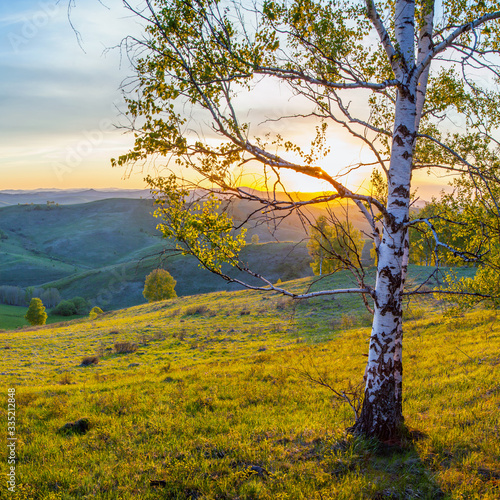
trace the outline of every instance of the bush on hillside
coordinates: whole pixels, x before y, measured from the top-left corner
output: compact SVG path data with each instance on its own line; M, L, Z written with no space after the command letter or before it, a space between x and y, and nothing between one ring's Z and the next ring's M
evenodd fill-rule
M137 345L129 342L119 342L114 344L114 349L116 353L121 354L132 353L136 351L137 351Z
M200 304L202 305L194 305L190 307L186 308L185 315L208 315L210 312L209 308L204 304Z
M88 301L82 297L77 296L79 297L75 297L71 300L75 306L76 310L76 314L82 315L88 313L90 308L90 305Z
M24 318L32 325L44 325L46 321L47 317L47 313L45 312L45 308L40 298L32 298L27 312Z
M152 302L164 300L177 297L175 290L176 280L171 276L169 272L163 269L155 269L146 277L143 295L150 303Z
M90 366L97 365L99 360L100 359L96 356L89 356L82 359L81 366Z
M92 320L96 319L99 315L103 314L103 310L100 307L96 306L92 308L89 314L90 319Z
M51 310L51 314L55 315L64 316L69 316L76 315L77 313L75 304L70 300L62 300L56 307Z
M89 305L88 301L81 297L76 297L69 300L64 300L60 302L56 307L51 310L51 314L63 316L82 315L86 314L89 310Z

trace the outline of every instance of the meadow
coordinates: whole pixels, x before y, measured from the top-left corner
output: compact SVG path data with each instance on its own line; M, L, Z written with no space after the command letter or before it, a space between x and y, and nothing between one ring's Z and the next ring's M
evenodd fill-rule
M191 296L106 313L96 319L81 318L69 322L0 333L0 371L5 386L16 388L17 498L24 499L331 499L496 499L500 497L500 385L497 378L500 361L500 329L496 311L478 310L465 314L450 314L445 303L423 300L406 308L404 412L409 432L403 441L382 443L350 436L344 430L353 423L354 410L328 387L358 395L366 360L370 318L354 298L318 299L297 303L279 296L247 291L234 291ZM310 285L307 278L289 284L299 289Z
M4 329L9 330L21 328L29 325L29 322L24 317L27 311L28 307L13 306L2 304L0 304L0 330ZM56 315L48 315L46 322L48 324L58 323L60 322L67 321L67 317ZM73 316L72 319L77 318L81 316Z

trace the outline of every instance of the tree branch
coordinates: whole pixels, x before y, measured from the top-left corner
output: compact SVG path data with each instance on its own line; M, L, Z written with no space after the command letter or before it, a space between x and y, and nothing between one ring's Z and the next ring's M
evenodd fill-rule
M474 21L464 24L455 29L451 34L440 43L434 46L432 49L417 67L413 77L417 79L421 76L420 75L429 64L431 60L437 55L452 46L455 40L465 33L474 29L491 20L500 19L500 11L489 13L482 16Z

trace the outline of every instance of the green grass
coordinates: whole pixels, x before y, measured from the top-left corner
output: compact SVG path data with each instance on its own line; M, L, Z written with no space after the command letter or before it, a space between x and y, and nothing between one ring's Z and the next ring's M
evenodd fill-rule
M500 330L495 312L481 310L459 317L444 319L439 309L445 306L421 301L406 324L404 408L407 426L414 431L400 447L351 438L343 430L353 423L353 412L325 388L308 381L304 373L325 375L334 386L341 389L362 380L370 323L357 304L329 299L318 299L297 304L281 297L243 291L193 296L107 313L95 320L80 319L55 327L28 328L0 335L0 371L6 387L16 387L18 452L17 475L20 499L196 499L359 499L400 498L498 499L500 495L499 386ZM83 417L89 420L90 430L84 434L59 432L60 428ZM127 342L138 345L136 351L119 355L114 345ZM80 366L84 357L99 356L98 365ZM290 286L305 287L304 279Z
M10 305L0 304L0 330L10 330L22 327L29 326L29 322L24 317L29 307L12 306ZM79 318L82 316L73 316L69 318L64 316L53 315L49 314L46 323L49 324L65 322L71 319Z

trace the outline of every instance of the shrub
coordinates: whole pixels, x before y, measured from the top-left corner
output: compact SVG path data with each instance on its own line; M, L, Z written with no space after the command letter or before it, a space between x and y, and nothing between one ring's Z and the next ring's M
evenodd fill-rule
M195 314L203 315L210 312L210 311L206 305L196 305L190 307L186 309L185 314L188 315L197 315Z
M76 314L83 315L83 314L87 314L89 310L89 302L85 299L82 297L77 296L72 299L71 299L76 309Z
M45 312L45 308L40 298L31 298L30 305L26 314L25 319L32 325L44 325L46 321L47 317L47 313Z
M96 319L99 315L103 314L103 310L100 308L96 306L92 308L89 314L90 319L92 320Z
M114 349L116 353L121 354L132 353L136 351L137 349L137 345L129 342L120 342L114 344Z
M356 319L354 315L349 315L343 314L341 318L341 320L340 325L342 330L345 330L350 329L354 327L356 323Z
M283 310L294 307L294 302L292 298L288 297L283 297L279 299L278 299L276 303L276 309L281 310Z
M82 297L74 297L73 299L61 301L56 307L51 310L51 314L63 316L82 315L87 313L89 309L89 304L87 300Z
M100 359L96 356L89 356L82 359L81 366L86 366L97 365L99 360Z
M75 304L70 300L62 300L56 307L51 310L51 314L63 316L70 316L75 315L77 314L77 310Z
M73 383L72 380L71 375L68 373L66 373L62 375L59 381L59 384L62 385L69 385Z
M164 300L177 297L175 290L176 281L165 269L155 269L146 277L143 295L150 303L152 302Z

